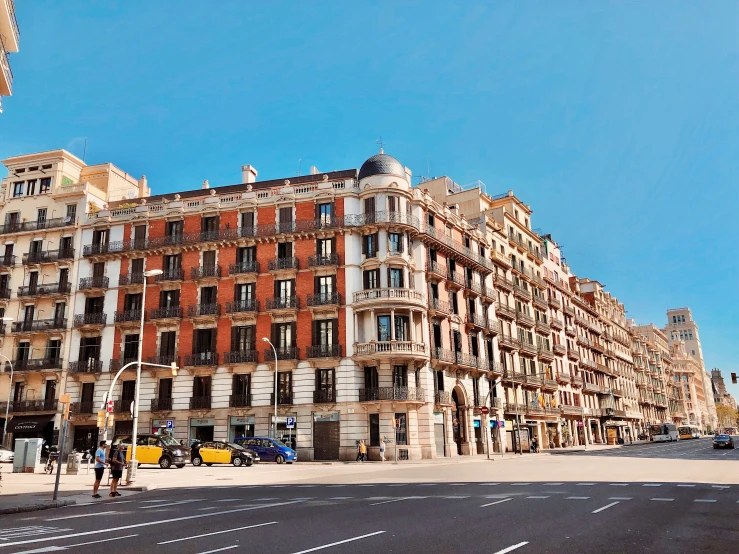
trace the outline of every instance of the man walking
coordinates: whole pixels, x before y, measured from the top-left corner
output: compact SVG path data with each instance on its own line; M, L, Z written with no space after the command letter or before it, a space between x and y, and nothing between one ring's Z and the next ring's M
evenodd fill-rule
M95 453L95 463L94 467L95 475L95 479L92 497L98 499L102 497L98 493L100 483L103 477L105 468L107 464L106 463L105 441L100 441L99 446Z
M385 462L385 454L386 444L383 437L382 439L381 437L379 449L380 454L381 462Z

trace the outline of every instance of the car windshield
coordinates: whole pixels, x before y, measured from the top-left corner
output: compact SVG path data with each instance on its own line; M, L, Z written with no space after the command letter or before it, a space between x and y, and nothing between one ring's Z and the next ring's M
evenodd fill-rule
M723 435L718 435L716 438L719 440L725 440L729 439L729 437L728 435L722 434Z
M274 439L273 440L274 444L279 447L283 447L288 448L286 444L280 440Z
M238 444L232 442L228 442L227 445L232 448L236 450L246 450L244 447Z
M168 435L160 435L159 437L165 445L170 446L180 446L180 443L177 441L172 437Z

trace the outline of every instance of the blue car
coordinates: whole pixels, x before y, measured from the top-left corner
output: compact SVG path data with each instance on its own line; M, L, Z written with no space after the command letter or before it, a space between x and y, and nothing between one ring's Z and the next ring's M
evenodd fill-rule
M279 440L265 437L241 437L234 440L236 443L248 449L256 452L262 462L267 461L273 461L279 464L296 462L298 458L297 452Z

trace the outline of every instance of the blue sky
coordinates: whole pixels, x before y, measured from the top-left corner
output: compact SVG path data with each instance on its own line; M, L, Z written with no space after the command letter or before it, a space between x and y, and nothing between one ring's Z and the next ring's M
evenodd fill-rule
M739 265L736 254L739 117L737 110L737 5L733 2L466 2L457 6L449 2L177 2L177 9L165 2L53 2L37 0L15 5L21 30L21 52L12 56L14 96L4 101L5 114L0 115L0 156L64 147L81 156L86 136L88 163L110 161L136 176L146 174L155 193L199 187L205 178L215 187L240 181L240 165L255 164L261 179L287 177L314 164L323 170L357 167L376 150L375 140L382 135L388 151L419 174L444 174L463 184L482 179L491 195L511 189L534 208L534 225L555 235L577 275L601 280L639 322L664 324L666 307L690 306L700 327L706 365L738 372L739 336Z

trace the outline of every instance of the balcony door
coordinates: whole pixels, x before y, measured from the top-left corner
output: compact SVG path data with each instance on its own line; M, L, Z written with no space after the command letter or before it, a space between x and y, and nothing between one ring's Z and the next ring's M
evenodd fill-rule
M161 378L158 383L158 397L160 401L165 400L172 400L173 382L172 378Z
M202 361L212 361L215 355L216 349L216 329L197 329L194 331L193 344L193 356Z
M193 385L193 398L211 398L211 384L212 378L209 376L199 376L194 378Z
M174 361L175 361L176 351L176 331L168 331L160 333L160 361L165 365Z
M244 352L256 350L256 326L238 326L232 328L231 352Z
M61 359L61 340L57 339L51 339L53 340L48 340L46 348L46 358L54 363L58 363Z
M45 395L44 393L45 406L51 407L52 403L56 399L57 381L50 379L45 381Z

